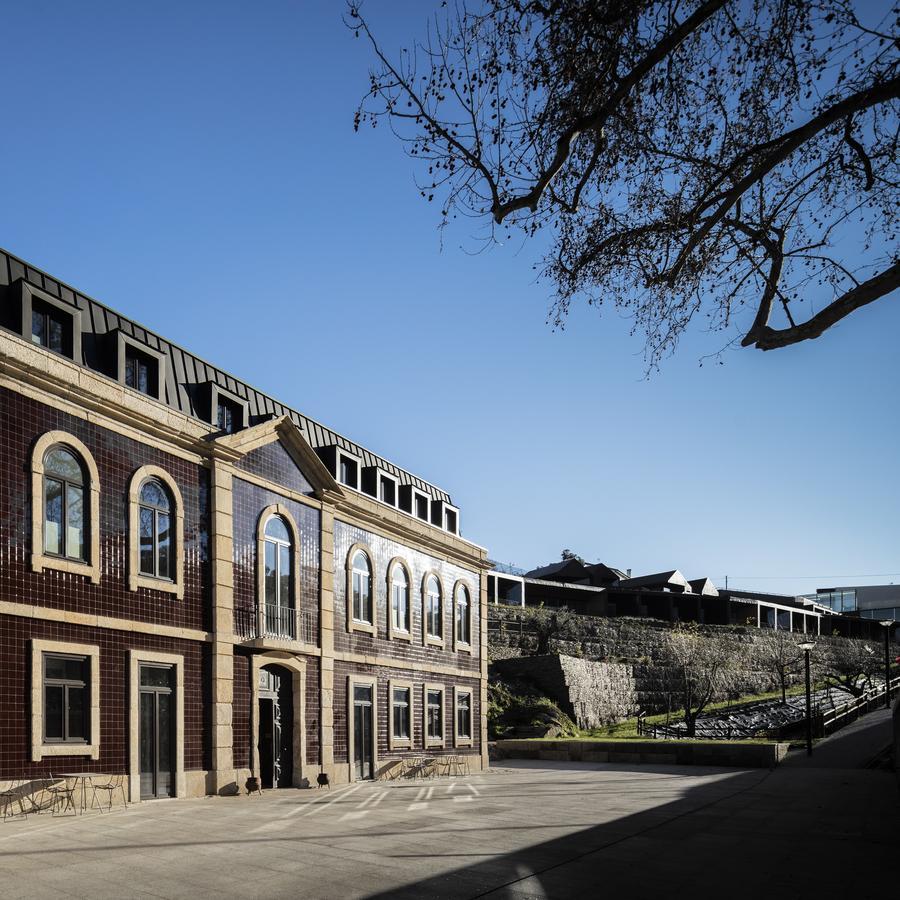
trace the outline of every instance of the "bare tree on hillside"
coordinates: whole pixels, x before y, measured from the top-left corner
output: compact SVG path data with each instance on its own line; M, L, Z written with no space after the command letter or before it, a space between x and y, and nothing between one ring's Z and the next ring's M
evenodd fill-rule
M876 648L871 647L863 640L844 638L833 640L820 654L816 654L816 667L832 686L840 687L849 692L855 697L861 696L871 685L873 675L883 672L883 658Z
M729 693L737 683L741 667L740 657L734 645L701 633L693 624L681 624L666 634L659 662L668 692L683 709L687 736L695 736L697 719L710 702Z
M350 0L346 24L368 41L375 61L368 90L356 114L355 127L386 122L418 164L417 181L422 197L439 203L442 224L461 215L485 222L484 240L502 239L516 228L526 239L547 231L543 276L553 285L552 322L561 327L574 300L613 305L632 320L632 329L645 335L648 366L655 367L694 320L744 345L769 350L816 338L850 314L900 287L900 262L896 247L898 199L898 32L896 7L866 0L488 0L443 4L423 35L394 54L379 43L357 0Z
M803 654L797 647L796 642L792 634L782 629L762 632L756 643L768 668L777 678L781 687L782 703L786 703L786 691L788 676L799 671L803 664Z

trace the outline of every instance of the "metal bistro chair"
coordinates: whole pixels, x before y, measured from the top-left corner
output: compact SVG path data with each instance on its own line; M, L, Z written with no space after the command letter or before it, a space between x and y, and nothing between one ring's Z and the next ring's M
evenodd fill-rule
M51 795L51 812L53 816L68 814L67 810L72 809L72 815L77 815L77 810L74 799L75 785L69 779L56 777L49 773L48 778L48 783L44 790Z
M106 811L111 811L113 797L116 792L120 793L125 809L128 805L125 788L125 774L119 774L110 776L99 776L102 778L108 778L105 782L97 783L92 780L91 784L92 790L92 795L91 808L97 808L103 813L103 806L97 803L97 791L106 792L108 796L108 802L106 806Z
M23 779L11 781L8 787L0 791L0 808L2 808L4 822L9 818L27 818L27 813L24 802L24 787L26 783ZM18 814L14 810L17 804L19 808Z

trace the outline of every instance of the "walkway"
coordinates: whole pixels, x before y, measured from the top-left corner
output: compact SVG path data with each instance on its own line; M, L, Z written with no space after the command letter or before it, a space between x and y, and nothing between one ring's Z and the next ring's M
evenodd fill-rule
M797 768L858 769L863 768L882 753L892 742L892 727L891 710L882 709L864 715L849 725L815 744L812 756L807 756L805 749L792 751L783 762L781 766Z

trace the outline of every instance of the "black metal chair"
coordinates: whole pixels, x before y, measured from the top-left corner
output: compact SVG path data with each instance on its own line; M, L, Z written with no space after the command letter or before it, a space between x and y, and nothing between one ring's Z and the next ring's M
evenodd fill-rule
M97 803L97 791L108 793L108 801L106 807L106 812L111 811L112 807L113 796L116 792L120 793L124 807L127 808L128 804L125 788L125 774L117 774L119 775L105 776L109 779L105 782L97 783L91 780L92 794L91 808L96 808L103 812L103 806Z
M73 816L78 814L74 799L75 785L66 778L53 777L52 772L48 776L48 784L45 790L51 797L51 811L53 816L65 815L70 808Z
M3 818L4 823L9 818L27 818L28 813L25 808L24 797L24 788L26 783L24 779L20 779L11 781L8 786L0 792L0 808L2 808ZM18 814L14 811L17 804L19 808Z

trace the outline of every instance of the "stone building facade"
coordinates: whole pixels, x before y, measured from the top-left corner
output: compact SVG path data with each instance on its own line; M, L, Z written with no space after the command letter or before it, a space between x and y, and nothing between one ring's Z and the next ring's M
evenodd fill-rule
M304 784L327 772L333 784L378 776L404 756L466 755L472 769L486 764L486 551L460 536L459 513L447 494L0 250L0 782L75 771L127 775L130 799L236 791L252 773L271 788Z

